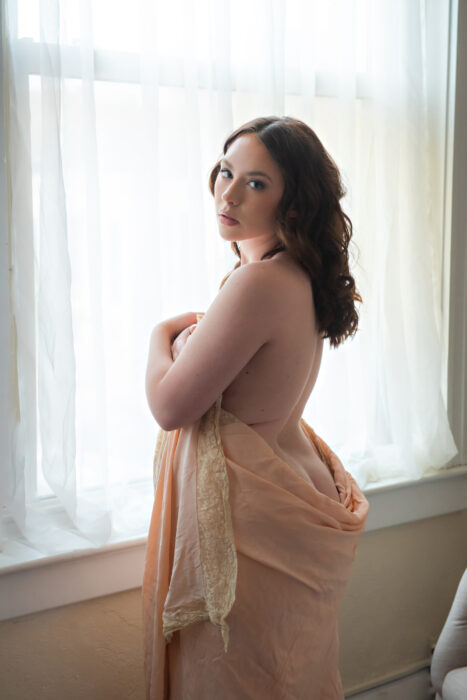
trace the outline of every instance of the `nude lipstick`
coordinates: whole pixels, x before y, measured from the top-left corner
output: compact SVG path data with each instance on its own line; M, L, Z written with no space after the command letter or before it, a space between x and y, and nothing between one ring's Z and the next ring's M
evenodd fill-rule
M239 222L235 219L223 213L219 213L219 217L220 223L221 223L227 226L233 226L238 225Z

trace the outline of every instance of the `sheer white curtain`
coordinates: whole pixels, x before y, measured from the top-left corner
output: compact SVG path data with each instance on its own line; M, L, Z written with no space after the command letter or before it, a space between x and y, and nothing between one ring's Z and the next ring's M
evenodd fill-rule
M359 257L353 269L364 300L359 335L337 351L326 348L320 376L304 416L337 451L362 486L381 478L415 476L443 466L455 453L441 392L440 305L443 133L442 99L430 102L430 61L427 57L426 2L290 0L198 0L121 2L98 0L5 0L8 165L10 200L12 364L12 461L2 472L2 502L15 522L20 538L49 554L105 543L112 538L146 533L152 501L151 466L156 429L144 397L144 374L150 330L159 320L186 310L206 310L235 258L219 237L206 177L231 129L257 115L290 114L312 125L341 168L349 193L345 204L354 222Z

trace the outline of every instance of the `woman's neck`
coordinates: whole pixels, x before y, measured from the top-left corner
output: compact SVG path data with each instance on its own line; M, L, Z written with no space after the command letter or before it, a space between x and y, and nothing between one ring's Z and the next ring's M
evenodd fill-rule
M285 250L285 246L276 236L266 241L245 241L237 242L240 252L241 265L268 259L278 252Z

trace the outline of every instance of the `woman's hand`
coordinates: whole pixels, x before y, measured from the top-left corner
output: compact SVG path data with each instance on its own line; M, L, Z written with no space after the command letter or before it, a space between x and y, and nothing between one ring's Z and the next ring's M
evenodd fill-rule
M189 326L180 332L176 337L171 346L172 357L174 361L178 357L185 346L190 336L195 329L197 324L194 323Z
M197 314L194 312L188 312L168 319L159 323L157 327L164 329L170 339L171 344L181 332L192 324L196 324L197 318Z
M161 394L161 388L164 379L174 365L174 360L180 353L197 322L205 314L189 312L171 318L156 325L153 329L150 337L148 359L146 373L146 394L151 411L161 427L165 424L168 404L163 399L163 391Z

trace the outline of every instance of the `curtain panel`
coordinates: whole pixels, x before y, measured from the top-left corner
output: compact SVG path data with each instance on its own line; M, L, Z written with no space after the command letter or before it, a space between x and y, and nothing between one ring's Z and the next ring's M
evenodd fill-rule
M256 115L285 114L304 120L315 130L341 169L348 193L343 204L354 224L352 270L363 298L358 334L337 350L325 349L321 372L303 416L335 450L362 487L383 479L416 478L443 467L457 453L447 420L441 380L441 284L445 102L443 65L447 69L447 38L433 55L429 33L431 4L423 1L383 0L254 0L142 0L129 4L121 1L7 0L4 5L4 71L7 94L7 164L11 268L12 394L11 462L1 471L2 503L14 521L20 537L43 553L54 554L146 533L152 505L152 458L157 428L145 403L144 376L150 329L162 319L187 310L205 311L235 258L218 234L207 178L226 136L237 126ZM448 4L436 23L440 35L448 36Z

